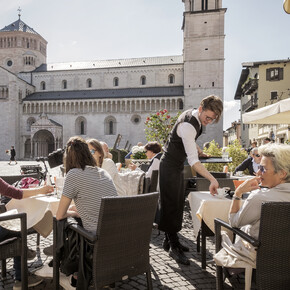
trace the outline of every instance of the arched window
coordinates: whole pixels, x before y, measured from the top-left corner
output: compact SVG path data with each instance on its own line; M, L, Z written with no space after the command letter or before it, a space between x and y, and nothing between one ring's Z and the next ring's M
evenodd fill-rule
M171 73L168 77L168 83L170 84L174 84L175 82L175 76L172 74Z
M43 80L40 84L40 89L42 90L46 90L46 84Z
M87 84L87 88L91 88L92 86L92 81L89 77L89 80L88 78L86 82Z
M67 89L67 82L68 81L64 80L62 82L62 89Z
M36 122L35 118L31 117L30 116L27 120L26 125L26 129L27 131L31 131L31 126Z
M179 110L183 110L184 107L183 102L182 100L179 100L179 107L178 105L179 109Z
M86 135L87 133L87 121L85 117L81 116L77 118L75 122L75 134L78 135Z
M117 123L115 117L111 116L109 116L105 119L104 126L105 124L104 131L105 135L116 135L117 129Z
M145 76L141 76L140 81L141 86L142 85L146 85L146 77Z
M113 81L113 86L117 87L118 85L119 87L119 78L117 77L115 77Z

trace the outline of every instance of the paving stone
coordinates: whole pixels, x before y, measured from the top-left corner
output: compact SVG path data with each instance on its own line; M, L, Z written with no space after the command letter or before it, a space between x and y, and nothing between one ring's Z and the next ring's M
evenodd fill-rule
M162 249L163 234L154 228L152 235L150 253L151 273L154 289L160 289L164 290L175 289L181 290L190 289L215 289L215 264L208 265L206 271L201 270L201 254L196 251L196 239L193 232L189 205L186 201L184 216L184 220L183 227L180 233L180 238L181 242L190 248L190 252L185 254L192 261L190 266L179 265ZM49 263L52 257L48 257L43 253L43 249L51 245L53 240L52 234L45 238L41 237L40 242L40 247L36 248L36 235L30 235L28 241L29 247L37 251L37 257L32 261L28 262L29 271L33 271L45 264ZM116 283L116 289L136 289L140 290L147 289L146 274L122 281ZM0 175L11 175L20 173L20 165L28 165L39 164L34 161L19 161L17 165L9 165L5 162L0 162ZM12 267L13 259L7 259L7 279L0 279L0 289L10 290L13 286L13 281L14 271ZM215 250L214 243L214 239L211 237L207 239L207 259L212 259ZM52 279L45 279L43 283L30 289L41 290L53 290L52 283ZM243 289L244 285L244 279L236 280L231 281L236 289ZM60 168L55 168L50 171L51 176L57 176ZM230 284L227 280L225 284L225 289L231 289Z

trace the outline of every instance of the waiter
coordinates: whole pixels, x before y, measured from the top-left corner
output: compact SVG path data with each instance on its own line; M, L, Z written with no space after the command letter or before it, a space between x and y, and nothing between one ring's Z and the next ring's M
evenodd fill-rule
M184 163L187 156L188 162L193 169L211 182L209 188L211 194L215 194L219 185L217 181L199 161L198 157L206 156L196 143L196 139L202 134L202 126L206 126L209 124L218 122L221 116L223 109L223 104L220 98L214 95L210 95L202 100L198 109L194 110L190 109L182 113L179 117L170 134L164 149L164 153L160 163L160 178L159 182L160 188L160 219L158 222L158 229L165 232L165 238L163 242L163 246L164 250L169 251L169 255L179 263L186 265L190 264L189 260L184 254L185 251L189 251L189 249L180 243L177 233L181 230L185 197L184 194L184 180L183 175Z

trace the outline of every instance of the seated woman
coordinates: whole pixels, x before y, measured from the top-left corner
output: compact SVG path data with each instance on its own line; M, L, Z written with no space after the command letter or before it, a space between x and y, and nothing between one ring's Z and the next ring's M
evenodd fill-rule
M73 217L80 217L84 228L88 231L95 234L97 229L98 219L101 202L102 197L109 196L117 196L116 189L112 180L108 173L104 170L96 166L96 162L86 142L83 138L75 136L77 137L71 137L67 143L64 158L64 164L66 176L62 194L56 215L56 219L60 220L70 216ZM60 275L60 283L66 290L66 287L71 287L72 276ZM75 206L69 206L74 199Z
M248 234L257 239L259 235L259 230L261 210L262 203L266 201L280 201L290 202L290 145L285 145L272 144L259 147L259 153L262 156L259 169L257 172L257 176L247 180L236 189L233 197L229 215L229 222L231 226L239 228ZM224 242L224 246L227 245L236 253L233 256L225 247L218 253L214 257L217 264L221 266L232 267L238 263L244 263L246 268L248 265L255 268L256 256L255 249L241 239L237 239L234 245L225 235ZM246 201L241 205L242 193L251 192Z
M5 196L12 198L19 199L26 198L40 194L45 194L53 192L53 186L48 185L29 189L22 189L16 188L10 185L0 178L0 195ZM21 260L20 256L14 258L15 279L15 283L12 289L21 289ZM12 231L0 226L0 242L13 237L17 237L21 234L18 232ZM28 278L28 287L32 287L37 285L41 283L43 279L40 278L33 275L29 275ZM28 259L33 259L37 254L33 251L28 249Z
M126 194L125 188L124 184L123 184L118 171L116 165L112 159L103 157L105 156L102 144L96 139L90 139L86 141L88 142L87 143L90 151L96 162L98 166L107 171L113 180L114 183L117 191L118 195L123 196L127 195Z
M249 157L245 160L239 165L238 165L234 171L234 174L239 171L243 171L247 169L248 169L250 175L256 175L256 174L258 170L261 159L261 157L258 151L259 151L259 149L258 147L254 147L251 151L250 153L250 157Z
M108 143L106 143L102 141L99 143L101 143L104 153L104 158L107 158L112 159L113 157L109 150L109 148L107 144Z

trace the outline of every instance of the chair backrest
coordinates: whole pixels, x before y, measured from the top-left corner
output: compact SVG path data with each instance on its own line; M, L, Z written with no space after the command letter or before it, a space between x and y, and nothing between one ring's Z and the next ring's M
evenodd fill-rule
M149 271L149 246L152 228L157 206L158 192L152 193L139 195L122 197L106 197L102 199L99 216L97 232L98 240L95 244L93 258L93 277L97 287L107 285L116 281L120 281L124 277L132 277Z
M155 192L157 191L158 181L159 171L157 170L153 170L152 172L150 186L150 192Z
M262 205L259 236L260 245L257 252L257 284L259 288L264 290L271 289L289 289L290 285L290 202L267 202Z
M19 181L23 178L28 177L32 177L36 179L39 179L39 173L31 173L31 174L15 175L4 176L0 176L0 178L1 178L6 182L11 185L17 181Z

